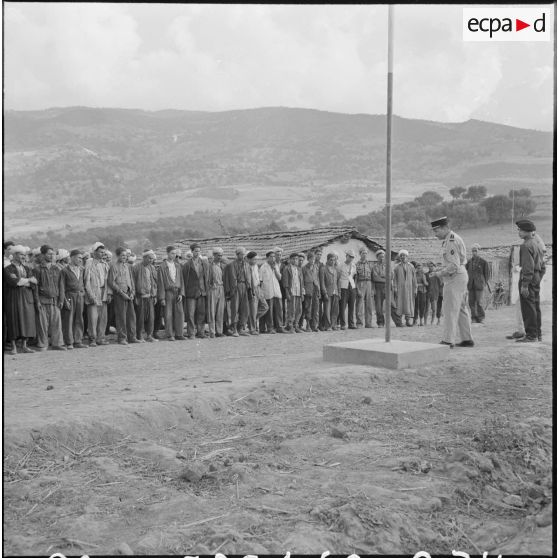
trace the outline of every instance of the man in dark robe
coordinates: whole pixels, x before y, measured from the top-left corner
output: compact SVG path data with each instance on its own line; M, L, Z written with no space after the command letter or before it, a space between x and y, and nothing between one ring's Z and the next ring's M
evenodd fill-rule
M27 353L35 352L27 346L27 340L36 337L36 322L35 309L38 304L37 279L33 276L31 268L26 265L27 258L26 254L27 250L24 246L19 245L12 247L13 262L4 268L5 298L6 326L6 339L10 344L9 354L13 355L17 354L16 341L21 339L22 345L22 352Z

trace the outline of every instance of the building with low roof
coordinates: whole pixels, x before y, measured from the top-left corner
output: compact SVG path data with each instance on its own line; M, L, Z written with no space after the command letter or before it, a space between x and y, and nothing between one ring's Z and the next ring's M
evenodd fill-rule
M190 244L197 242L205 255L217 245L223 249L225 260L235 259L235 251L238 246L244 246L247 251L256 251L258 260L263 261L267 252L277 247L282 248L286 258L293 252L306 253L310 250L321 248L323 252L322 261L325 261L327 253L335 253L340 261L344 260L346 251L352 249L358 258L359 249L365 247L369 250L368 261L375 261L377 249L385 249L385 237L373 237L362 234L356 228L341 226L332 226L310 229L244 234L198 239L183 239L173 243L183 254L190 249ZM479 248L479 255L489 263L491 277L490 284L491 289L486 289L486 306L490 302L492 286L501 281L506 292L507 303L513 303L517 298L518 273L514 269L518 262L519 244ZM441 243L436 237L418 238L402 238L394 237L391 242L392 260L396 259L399 250L406 249L409 253L409 259L423 264L432 261L437 265L441 265ZM549 243L546 256L547 272L541 285L541 300L552 300L552 266L553 248ZM166 257L165 246L155 250L159 261Z
M369 250L369 260L375 260L375 252L382 247L375 241L351 227L323 227L313 229L244 234L200 239L185 239L176 241L172 244L183 252L190 250L190 244L195 242L199 244L203 255L217 246L222 247L225 259L230 260L235 258L235 251L238 246L244 246L247 251L253 250L257 252L259 260L263 260L267 252L277 247L282 248L286 257L293 252L300 252L305 253L313 249L320 248L324 251L323 261L325 261L325 255L330 252L337 254L340 259L344 259L345 251L352 249L356 255L363 246ZM157 258L161 261L166 255L166 249L163 247L156 250Z

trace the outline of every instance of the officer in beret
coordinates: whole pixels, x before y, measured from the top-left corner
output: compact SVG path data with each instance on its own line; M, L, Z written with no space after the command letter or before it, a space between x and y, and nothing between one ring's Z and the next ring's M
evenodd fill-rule
M456 343L459 347L473 347L474 343L471 333L471 321L469 307L467 301L467 291L468 275L465 265L467 261L465 244L461 237L450 229L447 216L431 222L434 235L440 240L442 240L441 269L431 274L442 278L444 285L444 293L442 305L442 311L444 318L441 344L449 345L452 349Z
M534 342L538 340L542 340L540 302L540 285L545 266L544 261L544 253L540 245L533 237L536 230L535 224L531 220L524 219L516 222L519 237L523 239L523 243L520 247L520 264L521 268L519 284L521 309L525 330L525 336L515 342Z

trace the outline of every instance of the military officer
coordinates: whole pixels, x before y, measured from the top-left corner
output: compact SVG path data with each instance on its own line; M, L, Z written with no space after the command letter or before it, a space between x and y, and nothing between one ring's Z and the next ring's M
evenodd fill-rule
M520 264L521 268L519 285L520 291L520 302L525 332L525 336L516 342L534 342L538 340L542 340L541 325L540 296L540 287L541 279L545 272L544 251L540 244L533 237L536 227L532 221L525 219L516 222L519 237L523 239L523 243L520 247Z
M451 349L456 344L461 347L473 347L474 343L471 333L471 320L469 308L467 301L467 291L468 275L465 265L467 261L465 243L456 233L450 230L447 217L444 217L431 222L434 235L442 241L442 266L440 270L432 273L443 279L444 289L444 296L442 306L442 313L444 318L441 344L449 345Z

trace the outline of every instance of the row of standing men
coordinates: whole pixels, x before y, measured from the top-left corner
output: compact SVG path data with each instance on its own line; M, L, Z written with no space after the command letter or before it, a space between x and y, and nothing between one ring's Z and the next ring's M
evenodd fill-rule
M131 264L129 249L117 248L115 262L108 263L106 246L99 242L92 247L90 257L77 249L70 251L58 250L58 259L52 247L43 245L36 263L28 262L29 249L22 246L5 246L5 340L9 342L9 353L17 352L16 341L20 341L22 351L45 350L50 346L57 351L108 344L106 337L112 314L119 344L151 342L163 337L169 340L282 333L313 332L362 327L381 327L385 325L385 272L384 251L376 252L377 262L367 261L368 251L364 247L357 262L352 250L347 250L345 261L338 263L335 253L329 253L324 264L320 247L306 254L294 253L285 259L279 246L265 254L265 261L258 266L257 253L238 246L235 259L227 263L223 258L223 250L217 246L204 258L199 244L191 244L191 258L179 264L177 247L167 246L167 257L157 267L155 253L149 249L144 252L141 261ZM409 291L406 279L407 253L402 251L394 268L392 318L397 326L426 323L428 311L439 320L442 296L442 282L433 274L434 264L430 261L428 273L422 273L422 266L411 266L413 279ZM29 348L29 340L34 340L34 349ZM6 250L12 257L7 261Z

